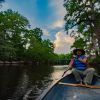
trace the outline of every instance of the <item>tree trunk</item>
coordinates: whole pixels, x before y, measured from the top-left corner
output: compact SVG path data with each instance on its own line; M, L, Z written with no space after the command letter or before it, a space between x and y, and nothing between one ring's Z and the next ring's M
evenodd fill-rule
M100 25L99 20L98 20L94 22L94 33L95 33L98 40L98 41L99 53L100 51Z

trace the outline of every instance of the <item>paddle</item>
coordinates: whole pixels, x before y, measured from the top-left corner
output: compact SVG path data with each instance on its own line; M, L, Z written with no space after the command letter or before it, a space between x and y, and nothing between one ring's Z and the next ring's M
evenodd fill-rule
M95 89L100 89L100 86L88 85L81 84L77 84L67 83L60 82L57 84L59 84L67 86L77 86L90 88Z
M63 77L67 71L71 69L74 61L74 58L72 58L67 68L64 72L62 76Z
M62 76L63 77L67 71L71 69L68 67L67 70L65 70Z

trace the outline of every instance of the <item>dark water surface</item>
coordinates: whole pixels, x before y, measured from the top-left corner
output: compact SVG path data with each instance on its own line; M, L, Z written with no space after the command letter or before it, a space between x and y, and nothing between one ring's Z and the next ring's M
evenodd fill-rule
M30 65L32 66L26 65L28 66L18 65L13 66L9 65L10 66L4 65L6 66L2 65L4 66L0 66L0 100L35 100L44 90L56 80L60 79L62 74L65 69L66 65L58 66L48 66L42 65L43 66L38 66Z

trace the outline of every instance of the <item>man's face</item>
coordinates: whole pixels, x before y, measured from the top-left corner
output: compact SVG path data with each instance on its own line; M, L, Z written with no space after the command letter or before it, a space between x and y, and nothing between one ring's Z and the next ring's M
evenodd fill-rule
M77 55L81 55L83 53L81 51L77 51Z

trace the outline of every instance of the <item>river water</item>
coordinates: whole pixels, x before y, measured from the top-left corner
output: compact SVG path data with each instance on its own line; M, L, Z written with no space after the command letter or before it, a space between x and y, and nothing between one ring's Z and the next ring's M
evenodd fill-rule
M49 86L55 82L55 81L60 79L66 67L66 65L61 65L49 66L41 65L43 66L26 65L4 65L6 66L2 65L4 66L0 66L0 100L36 100L37 97L41 95L44 90Z

